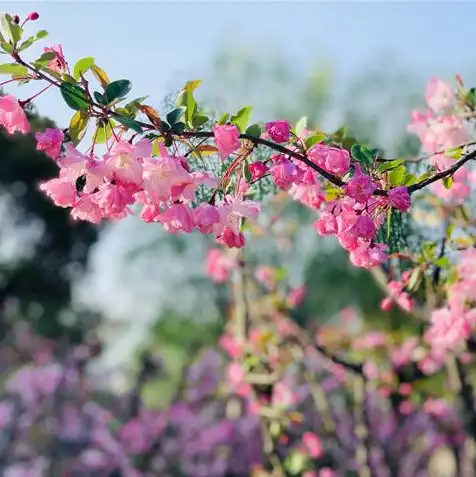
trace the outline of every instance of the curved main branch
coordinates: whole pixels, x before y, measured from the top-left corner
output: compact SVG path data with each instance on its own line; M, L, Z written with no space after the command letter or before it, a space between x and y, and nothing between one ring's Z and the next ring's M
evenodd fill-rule
M340 178L328 172L313 162L304 154L291 150L286 147L263 138L254 136L247 134L239 134L240 139L245 139L256 145L263 145L270 149L293 158L308 166L337 187L342 187L346 184ZM408 187L408 192L411 194L437 181L451 176L467 162L472 159L476 159L476 150L464 156L451 167L423 181ZM49 77L26 62L22 60L18 53L14 52L12 56L14 60L36 74L38 78L43 79L60 88L60 84ZM180 134L172 134L175 136L185 138L213 138L215 134L211 131L186 131ZM155 125L146 123L141 121L135 121L142 127L150 131L156 131L163 134ZM380 189L376 189L373 194L377 196L387 196L387 191ZM109 115L117 117L125 117L110 109L105 111ZM97 107L104 111L104 107L92 101L90 107ZM74 95L74 92L69 93Z

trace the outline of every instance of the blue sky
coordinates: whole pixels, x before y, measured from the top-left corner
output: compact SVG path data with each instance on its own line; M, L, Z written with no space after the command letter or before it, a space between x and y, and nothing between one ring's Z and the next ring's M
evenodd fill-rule
M450 1L446 2L248 2L138 2L43 1L21 2L2 2L2 10L23 16L33 10L39 11L41 19L30 28L47 29L51 34L40 46L61 43L70 64L85 56L93 56L112 79L127 78L132 81L134 97L150 93L152 104L157 104L175 85L174 78L206 78L207 68L218 46L225 41L252 42L259 48L271 43L290 58L296 68L305 68L315 58L315 51L321 51L331 58L339 74L346 76L359 69L360 65L380 52L386 52L390 67L397 59L404 67L434 75L471 72L474 57L473 20L476 16L476 3ZM65 126L71 114L56 92L40 98L37 104L41 111ZM31 52L34 57L40 51L39 47Z

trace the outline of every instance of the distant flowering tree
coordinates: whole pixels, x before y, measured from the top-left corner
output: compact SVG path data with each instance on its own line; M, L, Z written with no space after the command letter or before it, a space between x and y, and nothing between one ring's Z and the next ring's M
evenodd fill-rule
M230 285L230 323L220 342L226 356L212 350L188 368L182 387L168 408L157 412L145 406L140 392L146 378L157 369L155 361L146 355L136 386L129 397L110 396L111 404L99 406L84 370L95 349L90 345L35 356L35 366L21 369L8 379L0 409L0 464L9 476L227 476L351 476L368 477L427 476L433 452L444 446L453 453L457 477L476 475L476 410L471 372L476 346L473 336L476 320L476 245L471 193L476 177L471 165L476 153L471 137L476 105L476 89L467 89L458 75L455 88L435 78L430 81L426 91L427 113L413 112L410 130L420 138L425 155L410 161L385 157L382 151L354 141L342 128L332 134L307 130L304 119L293 125L284 119L249 125L250 106L212 121L192 96L200 81L188 81L177 97L177 107L162 116L141 98L126 102L132 84L126 79L111 81L91 56L80 59L71 69L60 45L48 48L36 61L24 60L24 52L34 43L48 36L44 29L25 39L23 30L40 16L34 12L24 19L3 14L0 47L12 62L0 65L0 73L12 76L5 83L48 83L35 96L21 100L7 94L0 99L0 123L9 134L30 133L23 108L46 89L57 88L68 107L75 111L66 130L48 129L36 135L37 148L58 164L58 176L39 186L59 207L70 208L73 219L98 223L103 219L120 220L131 214L136 205L144 222L161 223L168 232L211 234L226 250L211 249L207 259L207 273L218 283ZM316 334L298 327L289 317L308 292L304 287L288 290L274 267L262 263L254 272L248 265L245 250L245 230L259 226L263 199L281 190L316 212L315 229L320 236L335 236L354 266L370 270L385 290L382 310L397 306L422 325L414 336L398 337L375 331L354 332L360 321L348 309L337 326L321 328ZM92 125L91 144L84 153L77 148ZM432 231L424 218L436 214L442 226ZM262 226L271 237L273 221Z

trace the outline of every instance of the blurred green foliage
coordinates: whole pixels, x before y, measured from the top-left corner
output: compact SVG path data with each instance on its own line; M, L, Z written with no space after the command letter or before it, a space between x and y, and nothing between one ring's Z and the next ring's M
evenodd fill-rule
M44 336L53 337L68 336L72 340L80 338L82 327L77 319L79 315L71 309L71 283L86 265L89 247L97 240L97 228L86 222L76 222L71 219L69 210L55 206L38 188L41 182L57 176L57 167L53 161L44 154L36 151L32 134L50 127L55 127L54 123L46 117L41 117L34 108L29 108L28 115L31 126L31 134L27 136L19 135L9 136L0 131L0 199L9 201L8 211L11 222L10 238L4 229L4 240L15 240L15 235L22 226L35 226L40 233L32 239L31 250L21 249L17 257L5 256L0 265L0 334L6 334L10 321L22 316L33 322L37 331ZM19 303L19 308L12 312L8 312L12 298ZM7 224L7 216L1 220Z

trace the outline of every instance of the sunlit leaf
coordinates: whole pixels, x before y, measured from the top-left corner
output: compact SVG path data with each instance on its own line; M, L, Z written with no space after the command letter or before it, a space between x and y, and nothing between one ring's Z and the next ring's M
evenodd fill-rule
M86 132L89 120L89 116L85 113L81 111L77 111L71 119L69 126L69 134L73 143L75 146L79 144L83 138Z
M252 106L246 106L244 107L238 111L238 113L230 118L230 121L237 126L240 131L240 132L244 132L247 126L250 116L252 110Z
M80 77L89 70L91 69L94 64L94 60L95 61L93 57L86 57L79 60L78 61L75 65L73 69L73 75L76 80L79 80Z
M405 166L401 165L391 170L388 174L388 178L389 182L392 186L396 186L401 185L404 183L405 173L406 175L406 170Z
M41 30L36 33L36 39L38 39L38 40L46 38L49 34L48 31L44 30Z
M316 144L320 143L324 140L326 139L326 135L325 135L321 133L317 133L310 136L308 136L304 141L304 143L306 147L306 149L309 149Z
M97 128L95 135L95 143L98 144L102 144L106 143L108 139L112 136L112 129L114 125L111 121L110 119L107 123L98 125Z
M6 64L0 65L0 74L4 74L15 75L26 76L28 73L28 69L24 66L19 64L13 63L9 63L11 64Z
M91 69L91 70L93 74L104 90L105 90L110 82L108 77L105 71L100 68L97 64L94 64Z

